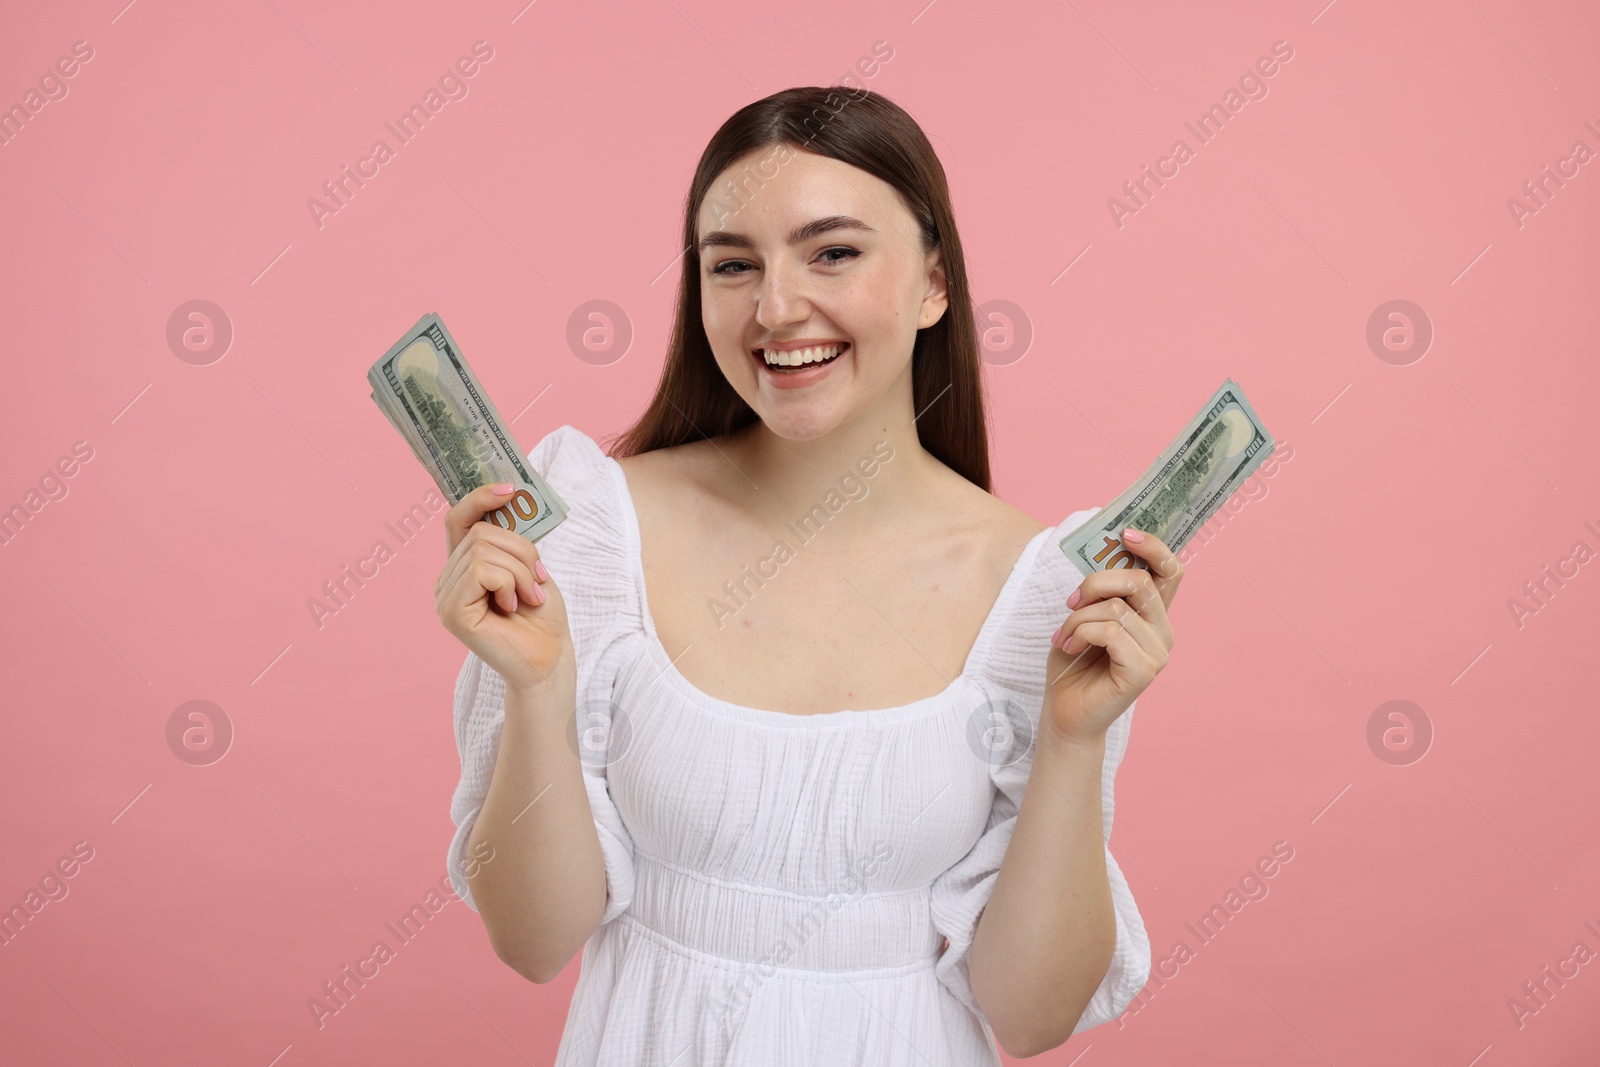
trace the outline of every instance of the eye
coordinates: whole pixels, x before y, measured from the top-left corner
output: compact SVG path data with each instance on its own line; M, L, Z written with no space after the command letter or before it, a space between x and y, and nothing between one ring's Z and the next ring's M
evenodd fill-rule
M819 257L825 265L836 265L861 255L860 250L847 246L834 246L819 252ZM735 276L748 271L732 269L741 266L752 266L745 260L727 260L710 269L709 274Z

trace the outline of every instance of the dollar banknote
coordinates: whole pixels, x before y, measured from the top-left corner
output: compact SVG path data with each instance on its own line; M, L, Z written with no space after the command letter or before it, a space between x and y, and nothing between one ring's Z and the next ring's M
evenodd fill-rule
M511 500L483 518L535 542L557 526L567 515L566 505L527 460L438 315L429 312L368 370L371 396L452 505L468 493L485 484L509 482L513 487Z
M1121 567L1149 568L1145 561L1124 546L1120 532L1128 527L1156 535L1176 554L1277 446L1236 382L1229 377L1150 467L1113 501L1058 542L1061 549L1086 577L1095 572Z

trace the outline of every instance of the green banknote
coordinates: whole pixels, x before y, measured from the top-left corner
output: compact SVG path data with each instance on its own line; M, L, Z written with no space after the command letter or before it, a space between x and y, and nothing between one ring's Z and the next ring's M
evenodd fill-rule
M483 518L535 542L557 526L568 514L564 503L527 460L438 315L429 312L368 370L372 399L407 443L452 506L481 485L508 482L514 486L511 500Z
M1119 567L1148 568L1144 560L1128 550L1121 540L1121 531L1128 526L1155 535L1176 553L1270 454L1277 445L1236 382L1229 377L1155 462L1111 503L1059 541L1059 546L1084 575Z

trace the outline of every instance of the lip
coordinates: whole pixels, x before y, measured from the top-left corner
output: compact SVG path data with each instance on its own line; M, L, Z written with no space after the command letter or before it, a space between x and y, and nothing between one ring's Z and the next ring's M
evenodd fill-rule
M772 370L760 354L760 349L751 349L751 357L758 366L762 378L775 389L795 389L807 387L820 381L845 359L853 355L854 347L851 342L833 342L847 345L843 351L832 360L824 364L812 366L800 371L782 372ZM762 346L787 351L797 348L812 347L830 342L792 342L779 345Z

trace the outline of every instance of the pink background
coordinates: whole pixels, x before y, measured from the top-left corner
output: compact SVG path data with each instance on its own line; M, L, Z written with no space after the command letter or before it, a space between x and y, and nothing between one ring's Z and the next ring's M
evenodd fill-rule
M383 527L426 497L432 483L369 400L365 369L426 311L441 313L526 448L564 422L600 438L626 428L654 389L672 308L682 196L705 140L737 107L789 85L837 83L882 40L894 55L861 80L921 121L949 172L977 301L1010 300L1032 325L1032 346L989 365L998 492L1046 523L1107 501L1145 466L1226 375L1238 380L1291 459L1195 558L1175 609L1176 657L1145 696L1119 784L1114 838L1159 959L1182 937L1196 953L1133 1012L1039 1059L1080 1063L1592 1064L1600 1028L1600 962L1590 961L1519 1027L1506 1003L1600 928L1593 679L1600 563L1587 563L1519 627L1507 602L1600 529L1594 316L1600 162L1590 162L1520 227L1506 202L1581 141L1600 151L1599 13L1590 4L1493 1L1194 5L825 3L765 14L738 3L211 4L114 1L13 11L0 38L0 103L17 101L81 39L94 55L0 152L0 241L9 361L0 509L17 505L79 440L94 454L0 551L7 716L0 774L0 905L10 909L80 840L94 856L0 953L0 1027L8 1061L115 1064L551 1063L578 967L536 987L497 962L477 918L453 902L320 1031L305 1003L442 876L456 761L450 696L465 651L436 621L432 587L444 557L440 521L403 547ZM480 39L494 51L455 99L319 229L306 205L448 69ZM1156 160L1278 40L1294 58L1120 228L1106 202ZM205 767L179 761L165 736L174 709L197 698L221 706L236 733L225 759ZM1378 358L1365 336L1373 310L1396 298L1420 305L1435 331L1427 353L1403 366ZM223 308L235 338L209 366L179 360L165 337L173 311L198 298ZM596 298L619 304L635 332L628 352L586 362L567 343L568 316ZM1281 840L1295 855L1209 945L1185 930ZM1413 701L1434 731L1425 759L1396 766L1367 742L1374 709ZM306 603L382 538L396 556L320 629Z

